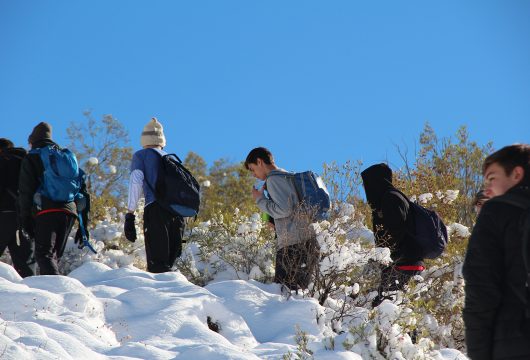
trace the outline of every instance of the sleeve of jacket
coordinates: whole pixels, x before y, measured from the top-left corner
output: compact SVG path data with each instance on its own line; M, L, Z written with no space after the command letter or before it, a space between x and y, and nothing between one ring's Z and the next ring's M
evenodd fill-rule
M279 219L288 217L292 215L296 199L296 195L293 191L293 187L290 179L284 176L277 175L271 176L267 179L267 190L272 198L268 199L263 196L257 200L257 205L262 211L267 213L275 219Z
M31 161L34 156L28 155L22 160L19 179L19 191L17 212L19 212L18 217L22 219L32 215L33 199L35 193L38 187L40 175L37 172L35 166Z
M463 273L465 280L465 303L463 315L466 330L465 334L468 354L471 359L491 359L495 320L502 296L503 250L501 245L503 241L500 226L496 225L495 217L487 203L482 210L470 238L463 268Z
M397 244L402 242L405 237L407 229L406 222L409 210L409 204L400 194L391 191L383 198L382 207L384 228L390 233L392 239L391 244Z

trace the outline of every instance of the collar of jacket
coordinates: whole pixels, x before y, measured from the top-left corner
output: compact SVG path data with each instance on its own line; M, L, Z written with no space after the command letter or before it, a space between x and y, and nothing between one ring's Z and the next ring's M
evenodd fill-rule
M32 145L32 150L35 149L41 148L52 145L55 146L59 147L55 142L50 139L44 139L38 141L33 144Z

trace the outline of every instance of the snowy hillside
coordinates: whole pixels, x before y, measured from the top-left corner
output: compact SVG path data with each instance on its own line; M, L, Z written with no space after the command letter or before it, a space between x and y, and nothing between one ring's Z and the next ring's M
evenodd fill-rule
M9 265L0 264L0 305L1 311L0 355L2 359L169 359L280 359L289 352L296 353L295 326L306 332L316 359L361 359L359 355L344 350L326 351L325 339L332 335L331 330L317 323L316 317L323 310L314 299L286 299L280 295L278 285L266 285L253 281L223 281L201 288L190 283L179 273L151 274L132 267L112 269L100 263L88 262L67 276L40 276L21 279ZM456 350L444 350L433 357L440 359L465 359ZM218 327L219 334L209 329L207 322L208 316Z
M134 244L124 242L121 236L123 217L111 208L106 220L95 223L90 236L99 254L78 249L70 238L60 265L65 276L38 276L21 279L11 266L0 262L0 359L283 359L405 359L466 360L465 356L455 348L462 348L463 328L461 313L463 298L463 284L461 276L461 253L456 252L438 259L412 281L406 293L399 292L373 310L370 304L377 293L378 264L390 262L388 248L374 248L373 235L350 204L341 204L334 220L315 224L321 255L318 280L305 292L287 294L271 281L274 240L267 232L258 214L248 217L237 214L228 224L220 216L189 230L186 245L177 272L152 274L139 269L146 266L142 235ZM469 234L468 229L460 224L451 224L448 229L452 244L458 248ZM10 261L5 254L1 260Z

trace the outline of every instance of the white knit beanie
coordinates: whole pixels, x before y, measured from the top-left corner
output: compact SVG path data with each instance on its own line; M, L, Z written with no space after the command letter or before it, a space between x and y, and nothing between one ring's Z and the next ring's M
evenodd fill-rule
M153 117L145 126L141 135L141 143L142 147L149 146L156 146L165 147L166 143L166 140L163 132L163 128L162 123L158 122L157 118Z

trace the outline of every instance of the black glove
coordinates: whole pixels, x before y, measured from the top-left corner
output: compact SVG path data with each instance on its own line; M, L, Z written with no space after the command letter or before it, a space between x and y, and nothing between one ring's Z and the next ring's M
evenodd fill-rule
M83 236L82 232L80 228L77 229L74 239L74 243L77 244L78 248L80 248L80 249L84 247ZM89 232L86 228L85 231L87 241L89 240L89 236L90 236Z
M136 230L135 225L135 215L132 213L127 213L125 216L124 231L126 239L134 243L137 238Z
M34 222L32 218L30 217L26 217L22 219L19 221L22 232L24 232L29 238L33 239L35 235L34 230Z

